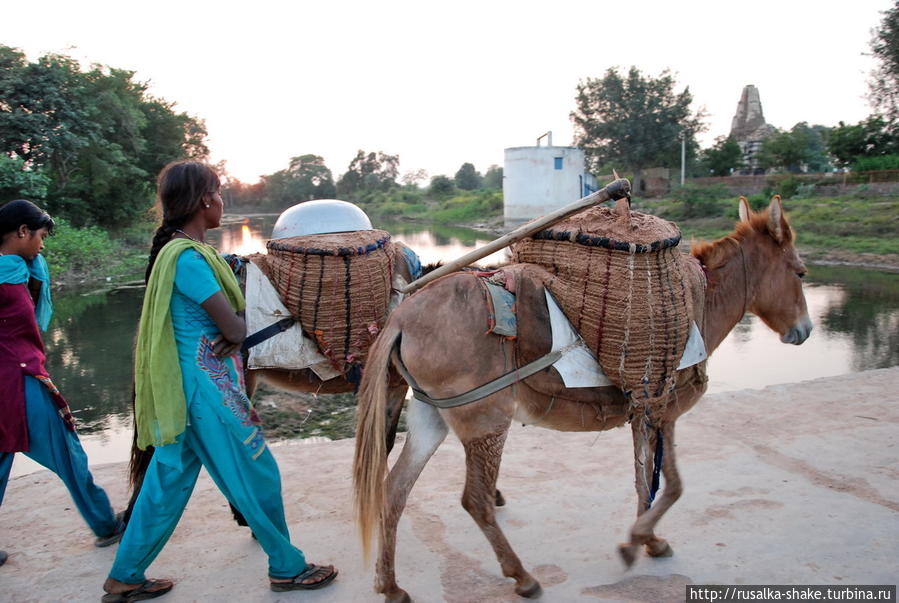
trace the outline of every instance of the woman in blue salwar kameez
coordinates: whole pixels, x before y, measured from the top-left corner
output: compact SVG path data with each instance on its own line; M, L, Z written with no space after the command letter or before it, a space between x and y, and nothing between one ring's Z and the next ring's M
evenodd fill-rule
M147 580L144 572L170 537L189 499L201 467L205 468L229 502L243 514L269 559L269 578L272 591L313 589L329 585L337 575L336 568L307 563L302 552L291 543L284 515L278 466L262 435L257 417L245 393L239 349L247 330L240 314L245 302L230 267L204 240L206 229L219 227L223 209L218 176L208 165L193 161L180 161L166 166L159 176L158 195L164 218L154 238L147 272L148 284L142 312L135 358L135 417L139 448L155 447L124 536L104 588L106 602L139 600L162 595L173 587L171 580Z

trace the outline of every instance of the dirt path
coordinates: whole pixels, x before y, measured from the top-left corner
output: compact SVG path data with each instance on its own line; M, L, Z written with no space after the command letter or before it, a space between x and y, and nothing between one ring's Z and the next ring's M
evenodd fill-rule
M678 424L678 455L686 493L659 525L659 535L670 540L676 555L666 559L642 558L627 572L615 552L635 514L630 433L626 429L600 434L566 434L517 425L508 441L499 482L509 504L498 511L501 525L524 563L544 586L543 601L682 601L686 584L896 584L899 550L899 367L813 381L710 395ZM281 467L287 516L294 538L312 561L338 564L342 572L335 585L322 591L280 596L267 590L265 557L246 529L234 525L222 496L203 473L186 512L167 547L151 567L151 575L175 578L176 589L160 601L304 601L380 601L372 590L372 566L362 562L350 510L353 441L273 446ZM502 574L483 536L459 505L464 466L462 448L451 435L425 469L400 525L397 579L418 602L521 601ZM7 601L96 601L116 549L97 549L60 482L45 471L11 480L0 515L0 547L11 555L0 571L0 599ZM95 475L118 507L126 501L125 466L117 464L97 467Z

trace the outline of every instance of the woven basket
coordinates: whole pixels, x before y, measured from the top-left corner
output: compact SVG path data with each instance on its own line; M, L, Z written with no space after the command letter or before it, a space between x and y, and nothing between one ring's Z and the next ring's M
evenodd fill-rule
M682 255L677 249L681 234L675 225L654 216L627 211L621 215L608 208L593 207L513 245L513 262L541 265L552 275L544 284L553 294L572 324L593 352L606 375L631 398L633 414L644 414L654 423L663 413L668 394L674 387L676 369L689 336L692 296L686 281Z
M386 319L391 290L394 250L389 233L379 230L370 230L305 236L272 240L267 243L267 274L291 314L299 320L303 328L317 343L322 353L345 375L353 368L362 366L369 347Z

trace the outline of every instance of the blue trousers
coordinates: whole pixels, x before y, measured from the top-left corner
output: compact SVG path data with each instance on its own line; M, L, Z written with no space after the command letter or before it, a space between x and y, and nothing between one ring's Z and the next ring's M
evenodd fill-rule
M188 403L188 424L178 443L157 447L148 467L127 528L119 546L109 577L132 585L146 580L145 571L162 549L176 527L194 488L201 466L205 467L215 483L231 504L241 512L269 558L269 575L273 578L292 578L305 570L307 566L303 553L291 544L284 514L279 470L257 427L244 424L218 400L210 400L198 397Z
M108 536L116 529L115 515L105 491L95 484L88 467L87 457L76 434L66 428L48 391L39 381L29 376L25 376L26 415L30 450L24 454L57 474L68 489L77 508L96 536ZM0 453L0 505L3 500L15 453ZM28 501L32 504L39 501Z

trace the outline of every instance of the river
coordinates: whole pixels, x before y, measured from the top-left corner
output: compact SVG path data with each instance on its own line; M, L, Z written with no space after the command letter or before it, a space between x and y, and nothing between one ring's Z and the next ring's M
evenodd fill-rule
M746 316L709 360L710 392L753 388L899 365L899 274L845 267L811 266L805 288L810 315L816 327L808 341L801 346L785 345L754 316ZM131 350L144 290L128 289L97 294L62 293L56 296L54 319L45 337L50 375L68 400L78 423L80 436L92 464L127 461L131 443ZM492 240L492 236L474 230L452 227L429 227L416 223L376 224L417 251L424 263L453 259ZM223 251L245 254L265 250L264 243L277 216L256 215L243 218L227 215L228 223L210 234L210 242ZM18 454L11 475L22 475L40 469L39 465ZM485 263L503 260L503 251L485 259Z

